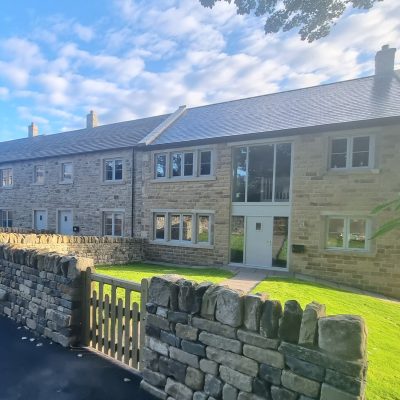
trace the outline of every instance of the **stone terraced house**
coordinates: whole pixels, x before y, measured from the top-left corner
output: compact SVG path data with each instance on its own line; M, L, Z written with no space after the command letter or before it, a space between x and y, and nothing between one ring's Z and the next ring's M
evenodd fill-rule
M145 257L149 260L196 265L233 265L293 272L360 287L369 290L398 296L400 279L400 244L397 231L370 241L374 229L393 214L388 213L372 217L370 213L375 206L396 197L400 191L400 71L394 71L395 50L385 46L376 54L376 75L341 82L193 108L180 107L174 114L96 127L94 113L88 114L88 129L45 136L35 136L34 128L30 138L0 143L0 223L4 226L25 227L68 234L123 236L145 239Z

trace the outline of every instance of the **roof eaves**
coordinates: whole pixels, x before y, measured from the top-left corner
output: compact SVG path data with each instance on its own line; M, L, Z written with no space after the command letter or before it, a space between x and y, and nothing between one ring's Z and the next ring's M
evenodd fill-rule
M173 113L155 128L146 136L140 141L139 140L138 145L150 145L169 127L186 112L186 105L182 105Z

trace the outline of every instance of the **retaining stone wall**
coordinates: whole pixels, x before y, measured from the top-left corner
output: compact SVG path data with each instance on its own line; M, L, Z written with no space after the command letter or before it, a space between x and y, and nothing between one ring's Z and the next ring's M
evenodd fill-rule
M290 300L283 306L277 301L266 299L266 295L244 295L240 292L207 283L197 284L172 275L161 277L153 277L150 284L144 355L145 363L141 388L162 400L308 400L312 399L329 400L364 400L367 367L366 348L367 335L365 323L361 317L348 315L326 316L325 306L314 302L308 305L303 312L297 300Z
M64 346L75 345L79 341L81 325L82 293L81 271L89 267L94 268L92 259L79 258L52 253L45 253L40 251L14 248L10 246L0 244L0 315L5 315L26 326L37 334L42 335Z
M0 243L10 244L18 248L31 248L55 252L63 254L74 255L78 257L92 258L95 264L121 264L143 260L143 240L131 238L117 238L90 236L69 236L45 234L25 234L0 232Z

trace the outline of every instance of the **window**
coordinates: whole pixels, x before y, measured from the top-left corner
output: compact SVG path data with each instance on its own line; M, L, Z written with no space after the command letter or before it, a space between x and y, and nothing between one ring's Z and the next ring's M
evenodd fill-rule
M44 165L36 165L34 168L34 183L40 185L44 184L45 178L45 174Z
M247 202L251 203L264 202L288 202L290 195L291 165L291 143L282 143L280 144L270 144L248 147L243 147L234 149L233 154L233 181L232 202Z
M5 228L9 228L13 227L13 215L12 211L8 210L0 210L0 227Z
M212 175L212 150L198 150L194 151L171 152L155 154L155 179L164 178L172 179L177 178L204 177Z
M372 138L369 136L362 136L360 137L336 138L331 140L330 164L329 165L331 169L360 168L367 168L372 166L371 147L372 149Z
M231 224L230 247L230 261L233 263L244 263L244 240L245 220L245 216L232 216Z
M123 235L123 212L118 212L108 211L103 213L103 235L108 236L113 236L122 237Z
M212 218L211 214L195 213L167 212L160 213L157 211L154 215L154 240L161 241L191 244L200 244L204 245L211 244L212 240L211 235Z
M68 162L66 163L62 163L61 166L61 181L64 182L68 182L68 183L72 182L73 178L73 166L72 162Z
M114 159L116 160L105 160L104 169L105 167L104 176L104 180L107 181L121 181L123 178L123 164L122 160L118 159Z
M369 230L369 220L364 218L342 217L335 217L333 216L328 218L327 227L326 248L331 249L360 250L368 250L368 244L367 237Z
M0 169L0 187L12 187L13 185L13 169L11 168L3 168L5 169Z

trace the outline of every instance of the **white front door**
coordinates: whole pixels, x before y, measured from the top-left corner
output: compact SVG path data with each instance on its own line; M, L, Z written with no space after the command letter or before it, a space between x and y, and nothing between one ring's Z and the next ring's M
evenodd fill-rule
M72 235L73 233L73 224L72 211L70 210L63 210L58 212L58 233L65 235Z
M47 230L47 211L45 210L35 210L34 213L34 229L39 231L43 230Z
M251 216L247 217L246 226L246 257L245 264L249 266L259 267L263 267L267 268L272 266L272 249L273 227L273 217L255 217Z

